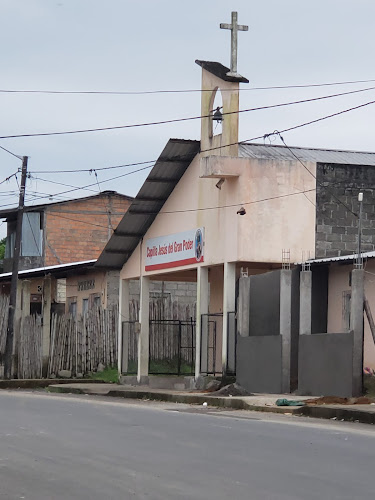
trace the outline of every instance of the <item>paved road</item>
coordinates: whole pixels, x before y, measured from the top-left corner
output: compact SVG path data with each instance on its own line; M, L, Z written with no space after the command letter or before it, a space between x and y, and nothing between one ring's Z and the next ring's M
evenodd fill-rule
M0 391L0 499L57 500L149 499L154 500L205 499L298 500L322 499L337 500L373 500L375 487L375 430L372 426L307 420L296 417L278 417L247 412L211 412L202 408L192 409L187 406L129 402L87 397L73 397Z

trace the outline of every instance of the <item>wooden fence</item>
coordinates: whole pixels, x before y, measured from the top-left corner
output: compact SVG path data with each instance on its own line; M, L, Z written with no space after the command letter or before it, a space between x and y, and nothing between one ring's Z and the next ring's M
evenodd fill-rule
M70 315L53 315L51 322L51 340L48 370L48 376L57 375L60 370L69 370L73 376L79 374L83 375L97 369L99 364L106 366L116 366L117 364L118 308L114 307L110 309L103 309L99 307L95 307L82 316L74 318Z
M8 319L9 301L9 296L0 294L0 378L2 378L4 369L3 364L3 358L5 353L6 339Z
M18 342L17 344L18 362L18 379L37 379L42 378L42 326L41 317L36 315L34 315L25 317L21 324Z
M62 370L69 370L73 376L90 372L96 370L99 364L106 366L117 366L118 307L108 309L95 308L90 310L83 316L59 315L53 314L51 320L51 337L48 370L47 376L56 375ZM168 297L150 299L150 319L153 323L150 333L150 358L157 360L170 359L175 356L178 342L189 345L193 342L192 329L187 328L182 331L182 338L175 335L173 321L169 326L165 320L192 322L195 317L196 306L180 304ZM23 319L22 324L15 324L14 348L14 376L21 378L42 378L42 322L40 317L29 316ZM9 297L0 294L0 378L3 378L3 358L5 351ZM137 338L134 328L129 328L129 362L137 363ZM130 322L133 326L139 318L139 302L134 300L129 303ZM193 354L192 350L186 349L183 353L184 361L191 363Z

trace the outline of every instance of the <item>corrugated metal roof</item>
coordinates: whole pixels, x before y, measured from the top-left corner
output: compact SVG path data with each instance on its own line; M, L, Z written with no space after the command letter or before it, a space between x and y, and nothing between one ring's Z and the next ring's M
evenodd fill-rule
M150 226L193 159L199 151L200 141L170 139L164 149L137 195L129 207L97 261L96 267L113 268L121 268L128 259Z
M295 147L290 147L290 150L286 147L281 145L273 145L250 143L241 143L239 147L239 156L260 159L289 160L296 160L291 151L300 159L304 161L310 161L318 163L349 164L375 166L375 153L367 152L348 151Z
M356 259L358 254L352 254L350 255L349 255L333 257L318 259L314 259L307 261L310 264L331 263L329 262L343 262L348 261L348 262L352 261ZM369 252L365 252L361 254L363 259L375 258L375 251L371 251Z
M19 271L18 275L23 278L30 277L35 277L44 275L49 274L57 274L66 273L72 271L76 271L91 267L96 263L96 259L91 260L69 263L30 269ZM8 272L0 274L0 281L4 281L12 276L12 272Z
M116 191L107 190L96 194L84 197L78 198L73 198L61 201L53 202L48 202L43 204L35 205L29 205L25 206L24 211L40 211L46 208L58 205L74 202L80 202L89 200L104 196L108 196L119 197L123 199L131 200L135 199L133 197L116 192ZM18 207L14 207L8 209L0 210L0 219L9 217L13 215L14 217L18 212Z

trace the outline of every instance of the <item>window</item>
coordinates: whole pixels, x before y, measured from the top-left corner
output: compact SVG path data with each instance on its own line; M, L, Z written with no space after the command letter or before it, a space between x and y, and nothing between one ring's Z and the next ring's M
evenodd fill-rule
M66 300L68 300L68 310L71 315L75 318L77 314L77 298L75 297L70 297Z
M82 300L82 314L86 314L88 310L89 300L90 299L86 298Z

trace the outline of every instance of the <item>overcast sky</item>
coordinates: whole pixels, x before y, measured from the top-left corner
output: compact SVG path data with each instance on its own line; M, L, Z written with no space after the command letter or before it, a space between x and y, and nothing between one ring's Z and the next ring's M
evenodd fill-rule
M250 80L250 85L242 84L242 88L313 84L375 79L374 63L375 43L374 31L375 5L374 0L316 0L312 2L297 0L254 2L247 0L190 0L186 2L175 0L0 0L0 41L1 67L0 90L128 91L200 89L201 69L194 63L195 59L213 60L229 65L230 31L218 29L221 22L230 22L231 10L238 10L239 23L249 25L249 32L239 32L238 71ZM95 175L87 173L58 173L64 170L98 169L104 167L154 160L159 156L169 138L199 139L200 123L196 120L173 124L61 136L0 139L0 145L21 156L28 155L31 178L27 184L27 204L46 202L43 196L54 195L53 201L88 195L98 191L98 186L58 196L69 188L49 181L80 187L95 183ZM0 92L0 136L127 125L200 115L200 96L198 92L170 94L133 95L57 95ZM335 118L284 134L287 145L375 151L373 119L375 104ZM245 140L334 113L375 99L375 89L353 95L284 108L245 113L240 116L240 139ZM375 81L371 83L300 89L246 90L240 95L240 108L244 109L375 86ZM109 178L129 172L139 167L97 172L100 190L111 189L129 195L136 195L149 169L113 181L105 182ZM17 183L13 179L0 185L0 208L17 205ZM18 159L0 149L0 182L16 171L20 164ZM50 169L52 174L32 173ZM0 237L4 235L4 223L0 228Z

